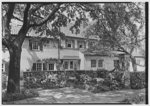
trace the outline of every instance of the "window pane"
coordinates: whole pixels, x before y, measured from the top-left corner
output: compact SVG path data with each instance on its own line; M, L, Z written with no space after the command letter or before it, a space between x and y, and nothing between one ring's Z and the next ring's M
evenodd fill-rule
M34 41L32 44L32 49L37 50L38 50L38 45L39 47L38 42Z
M67 44L69 45L66 47L70 47L71 49L71 44Z
M73 69L73 61L70 61L70 69Z
M54 70L54 64L49 64L49 70Z
M68 62L65 62L64 64L64 68L67 69L68 69Z
M99 60L98 63L98 67L103 67L103 60Z
M41 68L42 64L41 63L37 63L37 71L41 71L42 70L42 66Z
M48 69L47 68L46 63L43 63L43 69L44 71Z
M96 67L96 60L91 60L91 67Z

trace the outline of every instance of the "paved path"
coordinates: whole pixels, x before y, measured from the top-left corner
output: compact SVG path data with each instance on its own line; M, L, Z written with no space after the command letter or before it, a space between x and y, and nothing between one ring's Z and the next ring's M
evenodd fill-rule
M99 93L95 94L85 90L69 88L59 88L61 89L44 90L39 90L39 97L31 98L23 100L22 100L11 102L12 105L12 103L15 104L44 104L61 103L118 103L124 99L125 97L129 97L129 96L134 94L135 93L140 93L144 94L145 92L145 90L128 90L112 91L103 93Z

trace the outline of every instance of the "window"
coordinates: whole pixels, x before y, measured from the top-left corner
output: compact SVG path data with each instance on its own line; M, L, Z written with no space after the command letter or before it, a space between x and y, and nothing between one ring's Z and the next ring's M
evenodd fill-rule
M103 67L103 60L99 60L98 63L98 67Z
M67 60L64 64L64 68L67 69L68 69L68 64Z
M114 66L115 68L119 68L119 60L114 60Z
M41 63L37 63L37 71L41 71L42 69L42 64Z
M96 60L91 60L91 67L96 67Z
M78 41L78 48L85 48L85 42L83 41Z
M66 40L66 47L69 48L74 48L74 41L72 40Z
M42 71L42 63L33 63L32 70L35 71Z
M68 43L67 47L71 48L71 43Z
M32 50L39 50L39 43L37 41L33 41L35 42L32 42Z
M49 65L49 70L54 70L54 64L52 63L50 64Z
M3 66L5 66L2 62L2 72L4 72L5 71L5 67Z
M44 71L48 69L47 68L46 63L43 63L43 69Z
M73 69L73 61L70 61L70 69Z

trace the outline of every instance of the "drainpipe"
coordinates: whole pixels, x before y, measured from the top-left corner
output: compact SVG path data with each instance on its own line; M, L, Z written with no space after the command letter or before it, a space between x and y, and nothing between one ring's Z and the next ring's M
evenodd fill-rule
M60 71L60 34L58 37L58 71ZM59 27L59 31L60 33L60 29Z
M60 37L58 40L58 71L60 71Z

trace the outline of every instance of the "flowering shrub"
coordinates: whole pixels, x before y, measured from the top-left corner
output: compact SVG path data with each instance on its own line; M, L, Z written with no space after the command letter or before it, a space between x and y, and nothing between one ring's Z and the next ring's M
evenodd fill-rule
M63 87L72 87L77 88L86 89L90 91L96 92L112 90L120 89L122 88L121 85L122 84L121 79L123 74L121 73L115 72L111 73L105 70L103 70L98 71L65 71L67 72L61 71L57 71L33 72L25 72L24 75L25 85L24 83L25 88L42 88L49 89Z

